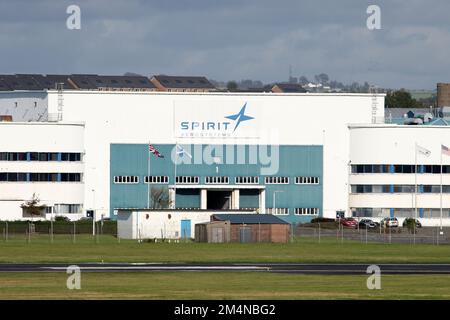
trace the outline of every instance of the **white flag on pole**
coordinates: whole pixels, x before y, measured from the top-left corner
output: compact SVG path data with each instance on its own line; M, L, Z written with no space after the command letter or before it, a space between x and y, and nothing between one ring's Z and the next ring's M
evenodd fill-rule
M179 156L185 155L192 159L192 155L179 145L177 145L176 148L176 154Z
M416 144L416 151L417 153L425 156L428 157L431 155L431 151L425 148L420 146L421 145Z

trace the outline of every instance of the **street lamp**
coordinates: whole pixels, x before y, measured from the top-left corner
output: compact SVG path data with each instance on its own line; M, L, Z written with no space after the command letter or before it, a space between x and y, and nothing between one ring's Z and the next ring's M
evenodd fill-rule
M281 193L285 191L279 190L275 190L273 193L273 205L272 214L275 214L275 210L276 208L275 204L276 198L276 193Z
M92 212L93 210L92 223L92 233L94 237L95 235L95 218L96 214L95 203L95 189L90 190L92 191L93 195L93 208Z

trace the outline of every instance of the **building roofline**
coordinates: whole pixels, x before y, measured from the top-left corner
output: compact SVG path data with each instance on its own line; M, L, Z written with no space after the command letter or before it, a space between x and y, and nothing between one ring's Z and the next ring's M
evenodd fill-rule
M383 93L374 94L370 93L284 93L262 92L190 92L177 92L155 91L115 91L79 90L63 90L63 94L111 94L134 95L167 95L184 96L182 95L191 96L263 96L267 97L274 96L337 96L374 97L372 96L380 97L384 97L387 95ZM52 89L50 90L43 90L51 94L57 94L59 91Z
M80 126L84 127L86 123L82 122L53 122L35 121L25 122L5 121L0 121L0 125L28 125L38 126L41 125L46 125L65 126Z
M450 129L450 126L440 125L412 125L392 124L348 124L348 128L351 129L372 128L391 128L406 129L427 128L431 128Z

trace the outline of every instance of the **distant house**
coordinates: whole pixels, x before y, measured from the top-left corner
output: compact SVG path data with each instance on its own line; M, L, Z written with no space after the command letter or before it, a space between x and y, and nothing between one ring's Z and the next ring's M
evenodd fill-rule
M291 83L277 83L272 87L271 91L275 93L304 93L308 92L299 84Z
M176 76L158 75L154 75L150 80L154 85L158 91L175 92L205 92L216 91L215 87L206 77L200 76Z

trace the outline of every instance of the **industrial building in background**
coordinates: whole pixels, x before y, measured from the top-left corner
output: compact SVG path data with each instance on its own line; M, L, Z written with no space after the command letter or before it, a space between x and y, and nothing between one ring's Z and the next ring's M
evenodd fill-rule
M385 121L384 94L236 92L217 92L201 77L165 77L75 75L63 76L16 75L0 77L0 136L0 220L30 219L24 204L34 197L38 198L42 211L39 218L48 219L62 214L74 220L88 215L132 222L127 237L136 237L147 228L157 228L151 232L173 237L194 237L195 224L208 223L213 214L273 214L288 223L306 222L316 217L334 218L341 214L378 220L390 216L403 218L416 215L424 225L450 224L450 159L442 150L450 145L450 131L445 117L440 120L426 116L412 115L423 120L397 123Z

